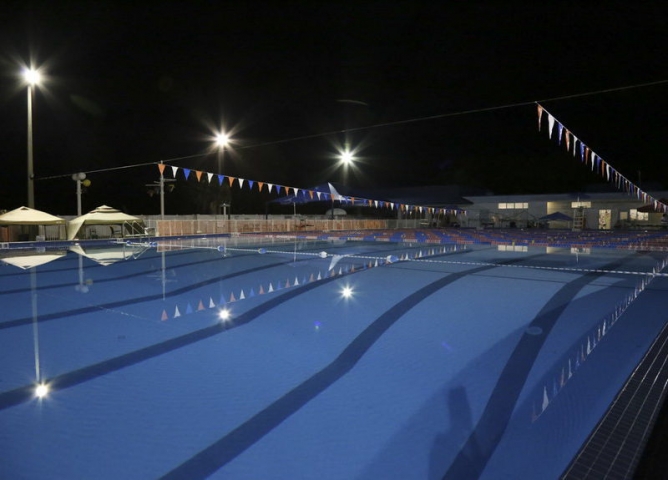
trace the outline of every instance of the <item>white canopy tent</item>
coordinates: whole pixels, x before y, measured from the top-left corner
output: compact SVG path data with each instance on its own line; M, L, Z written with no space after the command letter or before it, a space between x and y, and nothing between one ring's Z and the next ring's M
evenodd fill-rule
M0 261L20 268L24 270L40 266L55 260L65 257L66 253L65 251L55 251L39 252L31 251L31 254L22 254L19 252L14 252L10 255L0 257Z
M4 241L18 241L37 240L39 236L44 240L61 240L65 238L66 228L66 221L59 217L37 210L23 206L16 209L0 215L0 226L3 227L0 236Z
M70 221L67 226L67 236L68 240L88 238L121 238L134 236L138 236L144 234L144 225L143 220L138 217L126 214L109 206L103 205L82 216L76 218Z

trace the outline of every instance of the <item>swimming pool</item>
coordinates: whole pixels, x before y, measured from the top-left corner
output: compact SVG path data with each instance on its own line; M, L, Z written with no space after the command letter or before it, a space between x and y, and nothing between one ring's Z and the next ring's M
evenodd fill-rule
M165 478L294 479L557 478L564 472L666 322L666 253L634 251L532 247L291 239L279 238L209 238L159 242L155 245L77 246L73 250L27 252L0 268L0 296L3 313L0 328L0 449L6 478Z

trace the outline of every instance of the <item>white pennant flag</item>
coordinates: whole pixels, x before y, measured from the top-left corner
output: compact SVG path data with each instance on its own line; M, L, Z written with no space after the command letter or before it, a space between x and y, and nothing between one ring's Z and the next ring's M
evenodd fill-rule
M211 183L211 178L212 180L213 175L212 173L207 173L208 182Z
M172 167L173 176L175 179L178 171L178 169L180 167L173 166Z
M548 113L548 135L551 140L552 131L554 126L555 119L552 115Z

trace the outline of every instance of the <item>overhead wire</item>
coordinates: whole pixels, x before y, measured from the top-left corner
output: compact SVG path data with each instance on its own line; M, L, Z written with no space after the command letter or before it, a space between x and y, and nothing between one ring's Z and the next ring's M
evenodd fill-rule
M311 139L370 130L374 129L398 126L453 117L520 107L542 103L552 102L622 91L659 85L668 83L668 79L661 80L605 89L553 97L537 100L517 102L489 107L485 107L432 115L376 124L367 126L344 129L299 136L242 146L234 147L238 150L241 150L281 144ZM212 152L204 152L196 154L128 165L91 170L86 170L86 173L96 173L119 170L168 162L172 162L195 158L204 157ZM36 180L44 180L68 177L77 172L72 172L67 174L62 174L36 178Z

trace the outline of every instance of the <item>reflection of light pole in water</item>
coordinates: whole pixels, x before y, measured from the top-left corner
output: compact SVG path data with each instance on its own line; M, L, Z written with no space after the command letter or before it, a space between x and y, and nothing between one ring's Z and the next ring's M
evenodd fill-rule
M84 276L83 261L83 256L78 254L78 267L79 283L75 286L75 290L81 293L88 293L89 287L85 280Z
M42 382L40 366L40 351L39 342L38 319L37 292L36 288L37 280L37 274L34 266L30 271L31 299L31 305L33 325L33 341L34 351L35 373L35 395L39 398L45 397L48 393L48 384Z

